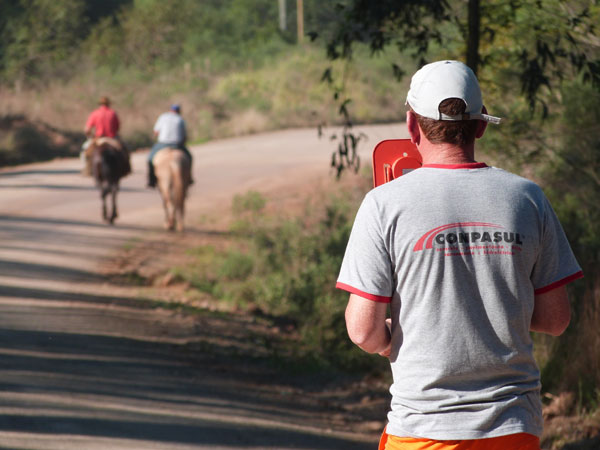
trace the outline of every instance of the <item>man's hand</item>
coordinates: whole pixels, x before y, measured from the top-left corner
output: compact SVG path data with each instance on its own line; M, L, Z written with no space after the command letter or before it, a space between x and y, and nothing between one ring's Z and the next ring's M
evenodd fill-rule
M389 357L391 353L391 343L392 327L391 318L386 318L385 323L389 331L390 335L390 341L388 345L383 351L379 352L379 356L380 355L384 357L389 358Z

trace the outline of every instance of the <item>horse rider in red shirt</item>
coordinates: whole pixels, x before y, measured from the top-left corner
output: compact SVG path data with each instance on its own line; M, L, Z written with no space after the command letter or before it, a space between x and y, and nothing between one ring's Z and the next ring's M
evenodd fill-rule
M100 139L104 142L121 151L127 162L127 173L130 173L129 156L128 151L118 135L120 127L120 122L117 114L110 106L110 101L108 97L102 96L99 100L99 107L90 114L87 120L84 131L88 139L83 147L83 152L85 156L86 166L84 170L88 175L92 173L90 165L91 157L86 150L89 146L90 138Z

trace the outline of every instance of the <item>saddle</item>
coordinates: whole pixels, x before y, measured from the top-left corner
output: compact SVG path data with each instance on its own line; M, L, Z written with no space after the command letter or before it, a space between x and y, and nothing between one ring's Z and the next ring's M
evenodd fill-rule
M130 157L128 151L120 139L108 137L101 137L91 140L90 144L85 148L83 152L85 159L85 164L82 173L87 176L92 176L92 155L95 149L102 146L108 146L115 150L117 150L122 159L123 165L123 172L121 178L131 173Z
M95 140L97 146L107 145L115 149L122 151L126 151L126 150L123 144L120 139L115 138L111 137L100 137Z

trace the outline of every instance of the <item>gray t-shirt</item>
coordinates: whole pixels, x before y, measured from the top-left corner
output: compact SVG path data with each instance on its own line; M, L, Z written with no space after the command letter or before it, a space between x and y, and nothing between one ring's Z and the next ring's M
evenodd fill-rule
M391 411L388 416L387 433L398 436L437 439L478 439L525 432L540 436L542 429L539 371L533 356L532 342L529 330L534 303L534 294L560 286L582 275L558 219L540 188L533 182L496 168L476 163L456 166L431 165L423 167L372 190L365 198L357 214L338 279L338 287L375 301L391 302L392 332L392 353L390 357L393 376Z
M157 142L162 143L180 145L184 143L186 139L186 131L185 122L179 114L170 111L160 115L155 124L154 131L158 133Z

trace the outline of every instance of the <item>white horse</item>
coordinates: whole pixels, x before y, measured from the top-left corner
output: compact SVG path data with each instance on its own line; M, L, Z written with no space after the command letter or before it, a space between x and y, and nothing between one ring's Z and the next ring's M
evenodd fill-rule
M184 205L187 192L191 179L191 163L190 159L182 150L175 148L164 148L157 152L153 159L153 163L159 191L162 198L165 212L165 229L172 230L183 231Z

